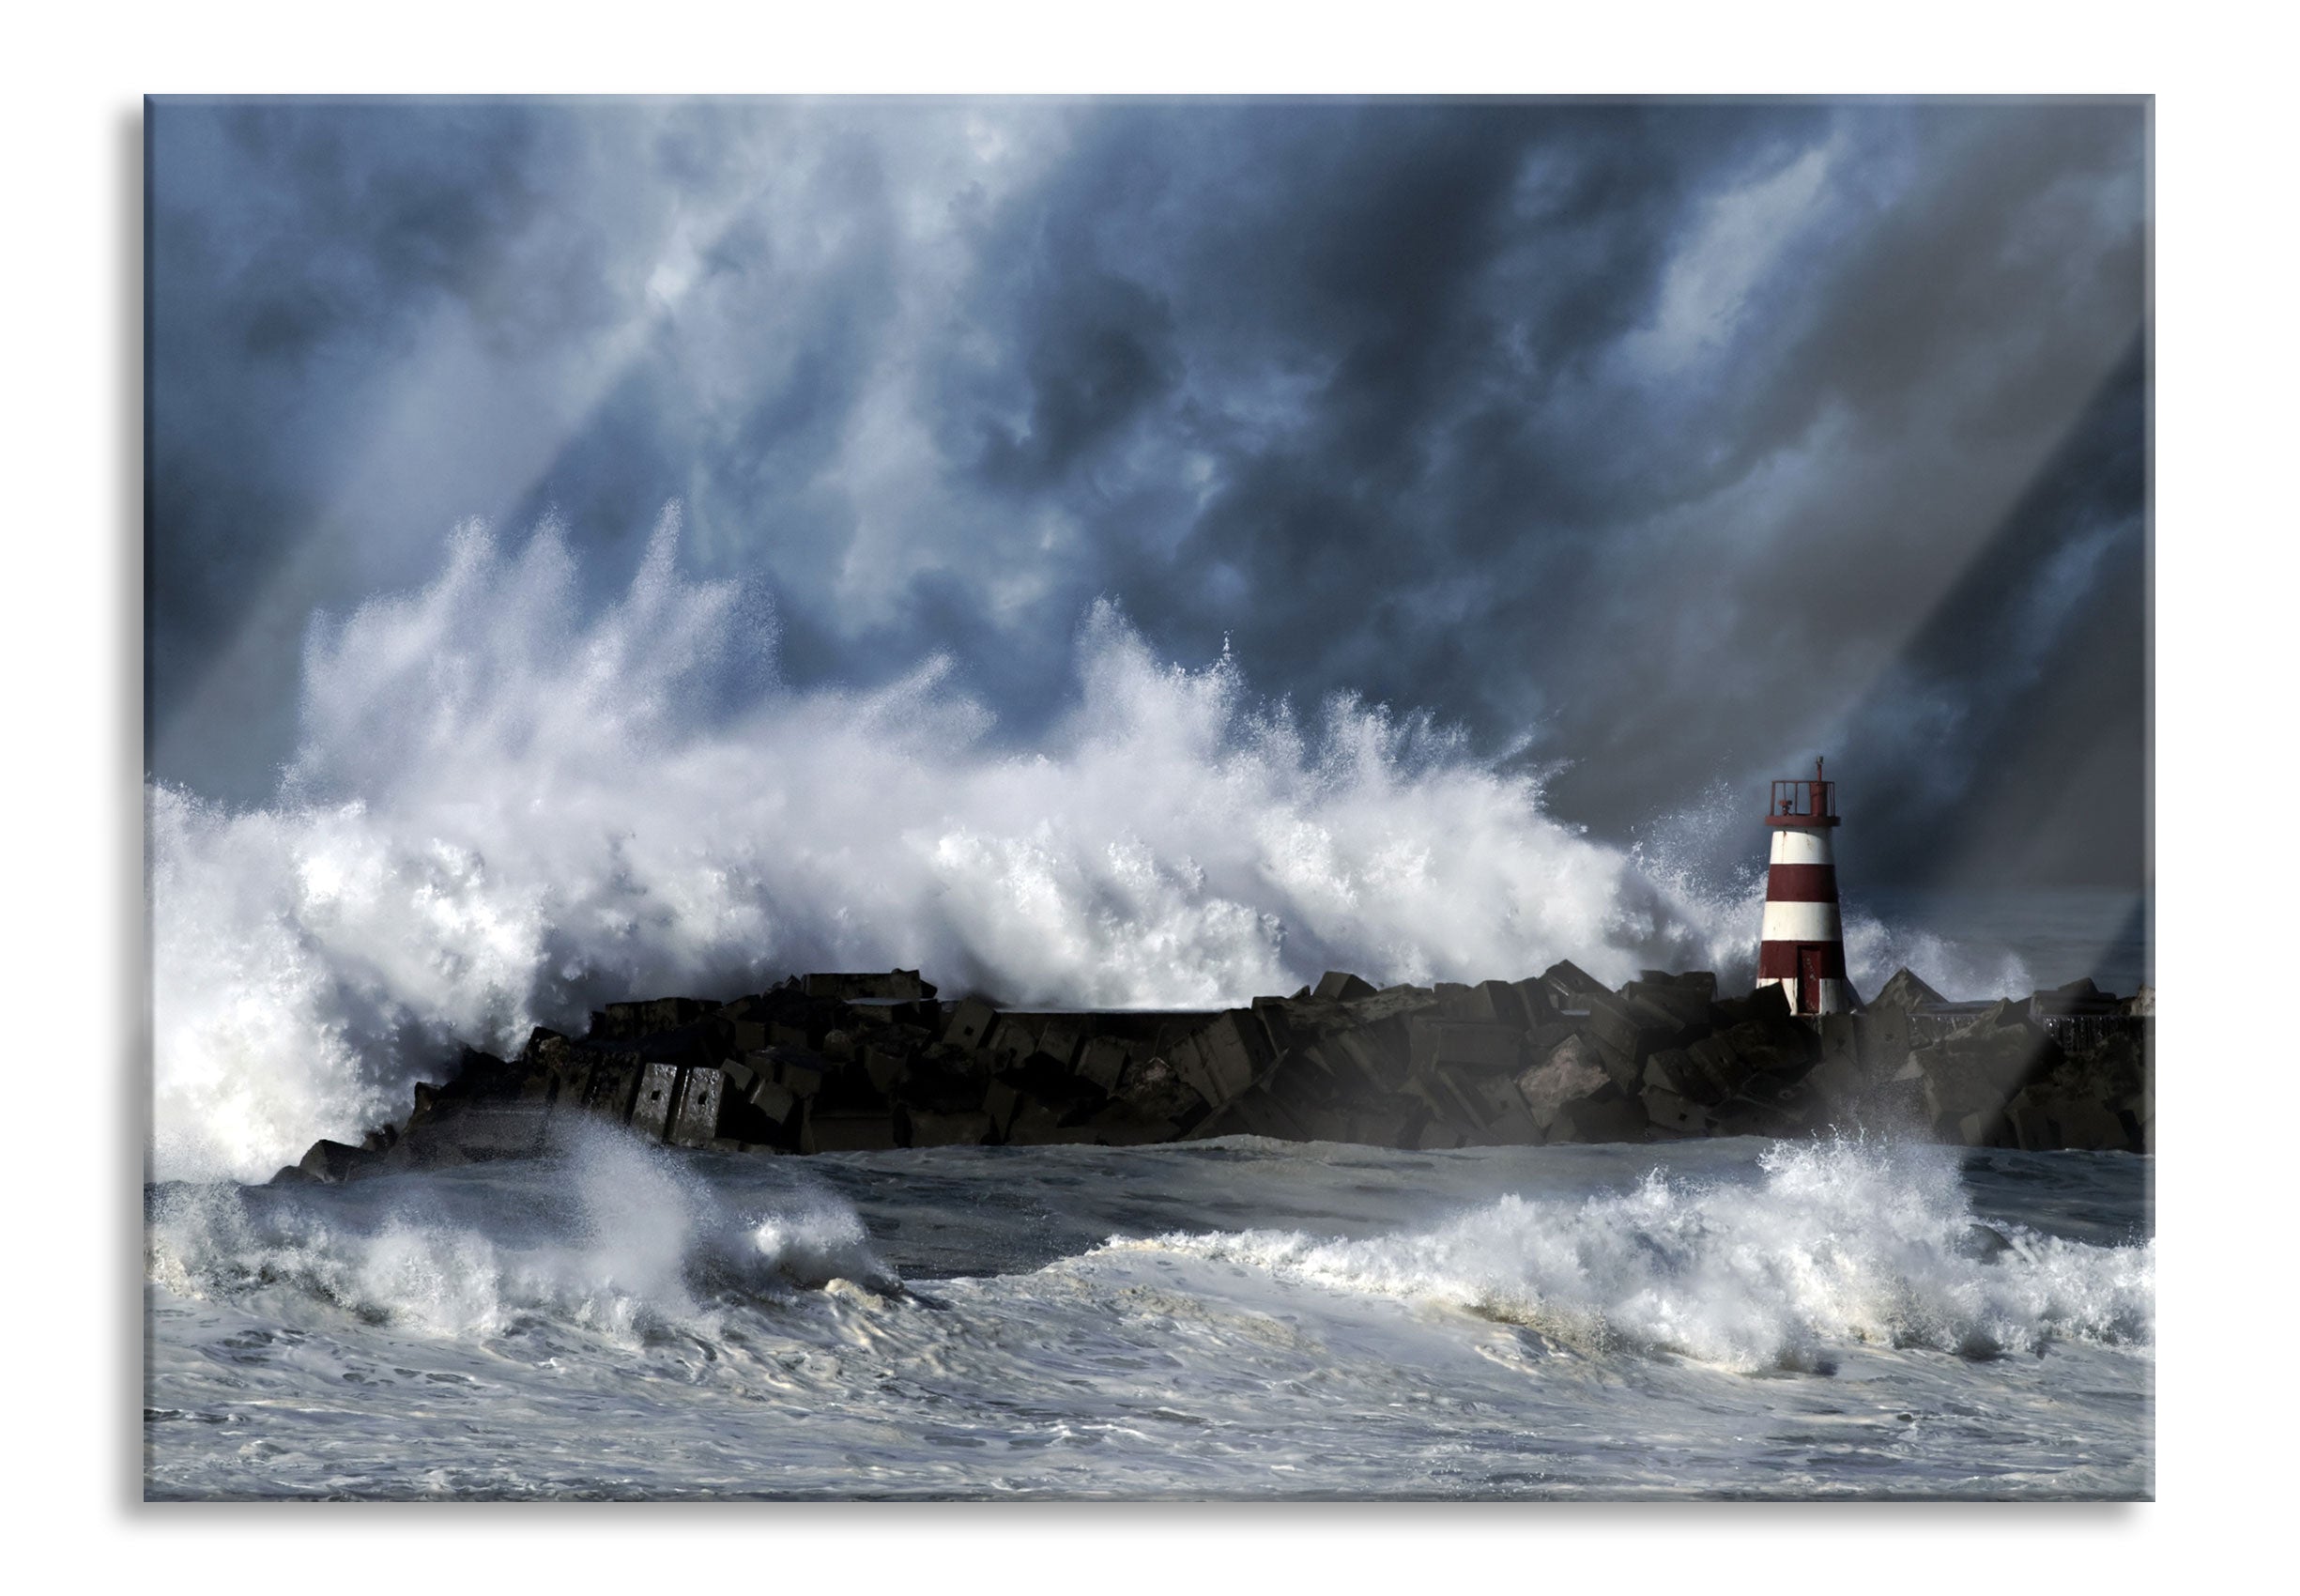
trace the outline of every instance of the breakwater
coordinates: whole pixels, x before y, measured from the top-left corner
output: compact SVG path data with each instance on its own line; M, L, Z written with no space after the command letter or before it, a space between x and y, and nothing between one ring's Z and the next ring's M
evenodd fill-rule
M672 996L607 1005L579 1037L539 1027L514 1059L466 1048L439 1084L419 1084L408 1118L370 1131L359 1144L323 1140L275 1179L328 1181L538 1153L558 1127L605 1119L670 1146L790 1154L974 1144L1135 1144L1238 1135L1415 1149L1811 1134L1832 1128L1973 1146L2153 1152L2153 991L2122 998L2085 982L1991 1003L1948 1003L1904 968L1858 1013L1793 1017L1778 987L1721 997L1713 974L1648 971L1614 989L1564 960L1530 978L1380 988L1341 971L1296 992L1219 1011L1017 1009L978 995L947 1002L917 972L809 974L730 1001Z

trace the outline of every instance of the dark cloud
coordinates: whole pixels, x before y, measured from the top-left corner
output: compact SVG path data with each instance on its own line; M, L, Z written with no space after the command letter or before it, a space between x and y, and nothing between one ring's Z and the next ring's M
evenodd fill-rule
M1846 852L1881 877L2135 881L2143 867L2146 117L2140 102L701 101L156 104L151 112L150 755L155 775L240 800L263 796L291 738L294 652L309 615L425 575L448 524L477 514L515 531L556 512L602 589L621 582L665 499L685 501L691 567L756 578L778 598L788 677L873 683L944 650L1020 741L1063 708L1074 628L1095 596L1112 595L1163 652L1204 661L1229 641L1251 683L1307 707L1338 691L1428 709L1547 769L1559 809L1611 836L1644 835L1712 787L1786 774L1824 744L1873 806Z

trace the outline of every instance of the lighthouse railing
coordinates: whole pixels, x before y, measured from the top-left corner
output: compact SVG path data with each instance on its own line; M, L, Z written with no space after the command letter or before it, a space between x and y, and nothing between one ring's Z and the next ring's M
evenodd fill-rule
M1770 812L1776 816L1822 818L1833 815L1833 782L1808 778L1773 780Z

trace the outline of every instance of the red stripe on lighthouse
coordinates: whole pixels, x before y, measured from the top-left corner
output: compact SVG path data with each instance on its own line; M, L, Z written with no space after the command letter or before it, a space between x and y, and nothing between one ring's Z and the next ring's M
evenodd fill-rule
M1802 944L1786 942L1765 942L1760 944L1758 978L1796 980L1800 976L1799 951L1801 947L1811 948L1818 954L1819 968L1816 973L1821 979L1847 979L1848 975L1842 943Z
M1778 902L1795 901L1837 902L1837 890L1833 865L1774 864L1769 866L1767 899Z

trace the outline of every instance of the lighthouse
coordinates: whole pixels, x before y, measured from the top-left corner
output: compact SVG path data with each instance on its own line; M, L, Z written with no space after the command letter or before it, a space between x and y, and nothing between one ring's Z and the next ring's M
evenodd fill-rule
M1823 778L1823 760L1817 759L1814 778L1773 781L1766 821L1771 836L1767 895L1762 921L1757 986L1780 985L1792 1013L1802 1015L1850 1012L1860 1005L1847 974L1831 834L1840 822L1833 801L1833 783Z

